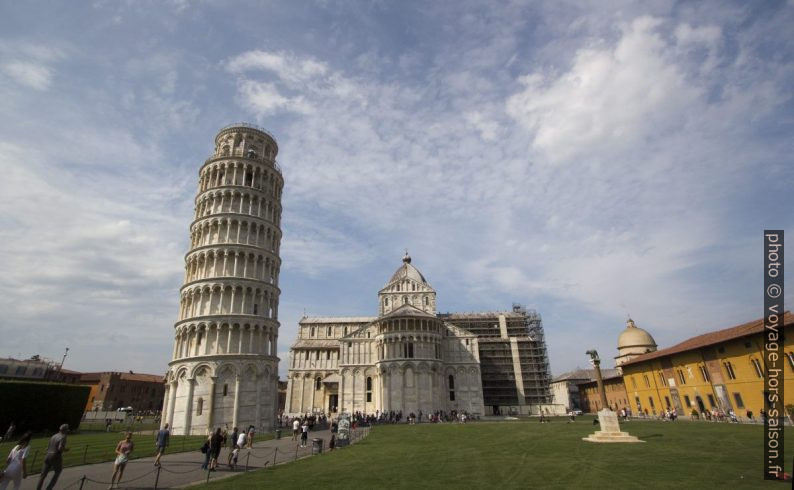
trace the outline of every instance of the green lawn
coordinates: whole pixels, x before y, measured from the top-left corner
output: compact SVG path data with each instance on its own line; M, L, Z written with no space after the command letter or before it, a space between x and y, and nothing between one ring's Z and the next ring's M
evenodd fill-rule
M68 451L64 454L64 466L73 466L83 464L110 461L115 458L115 448L118 442L124 438L123 433L105 432L80 432L69 434L67 440ZM38 472L45 454L49 436L42 436L33 438L28 456L28 469L32 472ZM172 436L168 452L195 451L203 444L205 436ZM155 455L154 434L134 434L133 439L135 446L132 459ZM0 443L0 457L5 458L17 442ZM0 466L5 467L4 458Z
M209 484L212 489L299 488L342 488L346 489L409 488L501 489L508 488L670 488L777 487L775 483L762 481L762 426L748 425L646 421L623 424L622 428L646 441L638 444L596 444L580 440L593 431L591 419L583 418L570 425L558 419L548 425L532 421L492 423L399 425L375 427L367 438L353 446L296 462L242 475ZM787 471L791 472L791 462L794 455L794 429L786 428Z

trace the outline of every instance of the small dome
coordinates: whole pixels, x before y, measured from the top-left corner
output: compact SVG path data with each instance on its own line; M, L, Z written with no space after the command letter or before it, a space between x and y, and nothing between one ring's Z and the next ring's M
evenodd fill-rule
M423 276L411 263L411 259L406 250L406 253L402 260L403 264L395 272L387 284L404 279L410 279L419 283L428 284L426 280Z
M636 347L647 347L651 350L655 351L657 346L654 339L648 332L643 329L638 327L634 324L633 320L629 318L627 322L627 328L619 335L618 342L618 350L622 349Z

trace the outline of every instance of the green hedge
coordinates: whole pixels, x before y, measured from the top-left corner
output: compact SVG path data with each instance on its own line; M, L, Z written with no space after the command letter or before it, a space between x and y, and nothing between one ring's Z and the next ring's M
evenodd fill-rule
M78 427L84 411L90 391L89 386L39 382L4 380L0 380L0 436L1 438L12 421L16 424L15 437L25 431L30 430L36 433L46 432L51 433L57 431L60 425L66 423L73 429Z

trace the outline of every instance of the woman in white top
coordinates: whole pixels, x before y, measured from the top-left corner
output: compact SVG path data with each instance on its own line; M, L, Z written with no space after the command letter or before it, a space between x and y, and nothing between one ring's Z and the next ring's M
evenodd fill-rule
M22 480L28 476L26 465L26 460L29 449L29 444L31 437L31 432L26 432L15 447L11 451L6 461L7 465L2 477L0 477L0 490L5 490L12 481L14 482L14 490L20 489Z

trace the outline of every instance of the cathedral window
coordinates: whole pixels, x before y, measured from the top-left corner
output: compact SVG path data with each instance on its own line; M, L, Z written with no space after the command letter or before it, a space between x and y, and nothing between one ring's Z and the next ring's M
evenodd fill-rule
M198 398L197 405L197 409L196 413L198 417L199 416L202 414L203 408L203 398Z
M258 309L258 304L254 304L253 307L253 314L256 315L257 315Z
M315 359L318 360L320 359L320 351L318 351L320 350L316 351L316 354Z
M223 395L224 397L227 396L228 392L228 384L224 384L223 387Z
M388 306L388 298L384 298L384 306Z
M305 353L305 360L309 360L309 356L310 354L308 350Z
M321 378L319 377L318 376L315 380L315 388L316 390L320 390L321 388Z
M331 358L331 353L330 351L326 351L326 360L330 360Z
M428 298L426 295L423 299L424 305L427 306L428 306Z
M372 378L367 376L366 381L366 401L371 403L372 399Z
M403 296L403 304L407 304L408 303L408 299L407 296Z
M449 400L451 401L455 401L454 379L454 378L453 374L448 376L449 388Z
M315 327L311 327L311 337L314 337L315 335Z
M327 327L327 337L331 337L332 333L332 331L331 327Z

